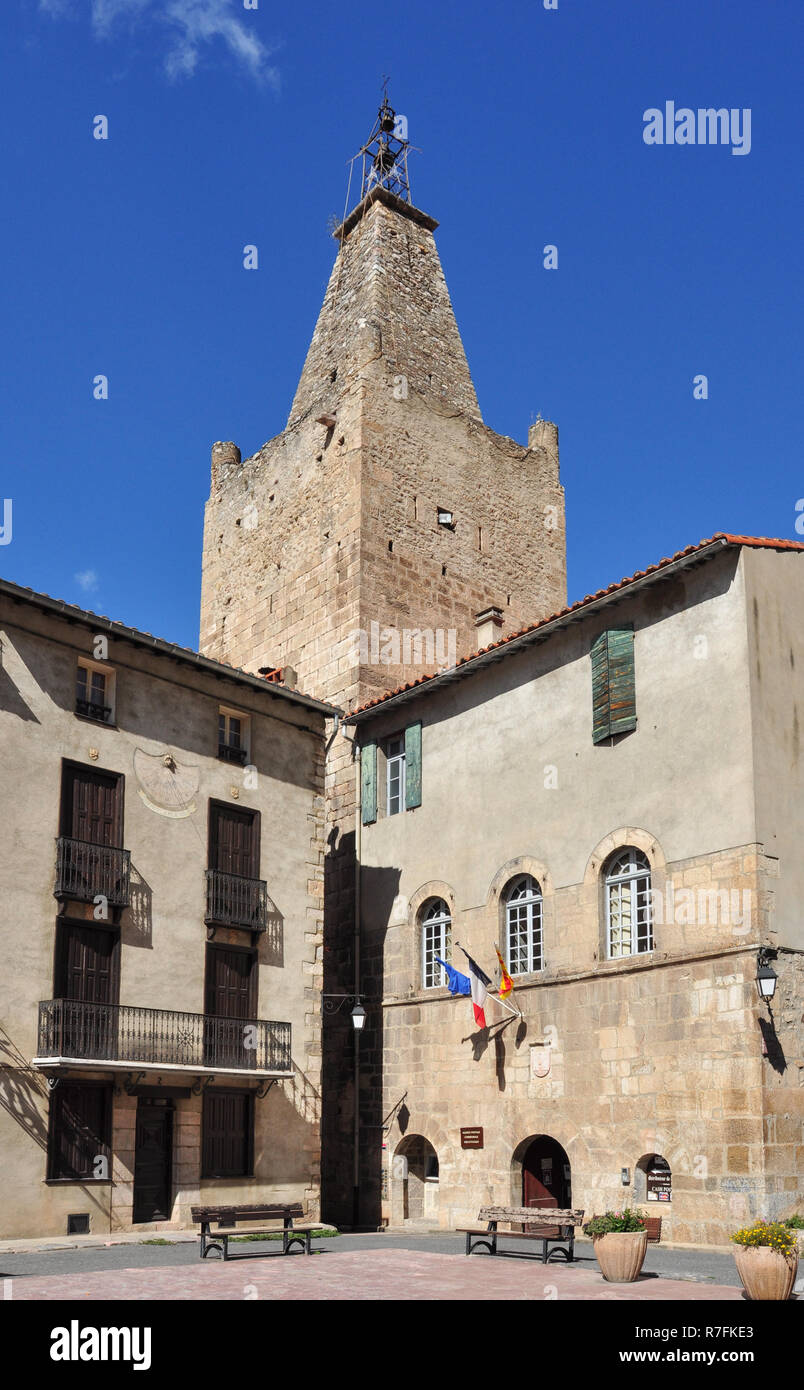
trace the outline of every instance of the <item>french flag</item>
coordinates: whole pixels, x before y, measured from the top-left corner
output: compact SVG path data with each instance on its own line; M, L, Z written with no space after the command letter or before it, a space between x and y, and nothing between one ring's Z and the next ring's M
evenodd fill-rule
M460 948L468 961L472 1003L475 1022L479 1028L485 1029L487 1025L484 1010L488 989L492 984L491 980L462 946Z

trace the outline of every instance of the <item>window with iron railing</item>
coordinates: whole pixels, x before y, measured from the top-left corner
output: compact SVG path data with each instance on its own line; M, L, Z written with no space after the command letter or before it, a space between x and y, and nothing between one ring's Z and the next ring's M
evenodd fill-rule
M92 719L105 723L111 723L113 714L113 674L84 661L79 661L76 676L76 697L75 712L83 717Z
M249 721L247 717L220 709L218 719L218 758L244 767L248 761L248 743Z

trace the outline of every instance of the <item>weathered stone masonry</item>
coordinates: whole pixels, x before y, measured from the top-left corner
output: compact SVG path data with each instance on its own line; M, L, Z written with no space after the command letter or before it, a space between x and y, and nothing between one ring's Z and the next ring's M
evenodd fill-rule
M252 671L262 666L292 667L301 689L347 709L434 666L356 664L356 634L376 624L401 631L453 632L458 654L476 648L475 614L493 604L502 608L505 633L562 607L566 601L564 502L559 478L557 428L546 421L533 424L526 448L484 426L433 237L435 221L382 191L366 199L337 232L339 250L285 430L243 462L236 444L215 444L205 524L200 647L204 653ZM339 734L331 741L327 759L324 990L336 993L353 989L354 779L351 740ZM337 1026L328 1023L332 1052L324 1056L324 1093L332 1106L323 1143L332 1157L327 1210L334 1220L352 1217L335 1200L351 1192L352 1057ZM373 1124L380 1113L380 1040L372 1009L361 1045L367 1116ZM364 1218L370 1225L380 1217L374 1158ZM437 508L453 512L453 528L438 525Z

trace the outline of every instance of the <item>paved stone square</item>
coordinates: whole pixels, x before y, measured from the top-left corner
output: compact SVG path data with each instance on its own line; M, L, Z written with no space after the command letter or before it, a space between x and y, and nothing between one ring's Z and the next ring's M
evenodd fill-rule
M157 1268L127 1268L65 1274L27 1276L12 1281L12 1300L164 1301L168 1300L395 1301L553 1301L742 1301L742 1289L645 1275L632 1285L608 1285L595 1267L565 1267L521 1258L470 1257L397 1249L372 1251L324 1252L317 1256L266 1257L237 1256L227 1262L215 1260Z

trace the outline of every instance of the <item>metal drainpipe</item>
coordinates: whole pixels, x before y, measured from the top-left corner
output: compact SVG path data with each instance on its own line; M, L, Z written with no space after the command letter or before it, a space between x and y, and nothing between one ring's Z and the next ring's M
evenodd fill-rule
M357 730L353 746L357 752L355 760L356 795L355 846L355 904L353 949L354 953L354 991L356 1004L360 996L360 925L361 903L361 842L362 808L361 764L362 750L357 743ZM354 1144L353 1167L353 1229L358 1229L360 1208L359 1146L360 1138L360 1030L353 1028L355 1047L354 1070Z

